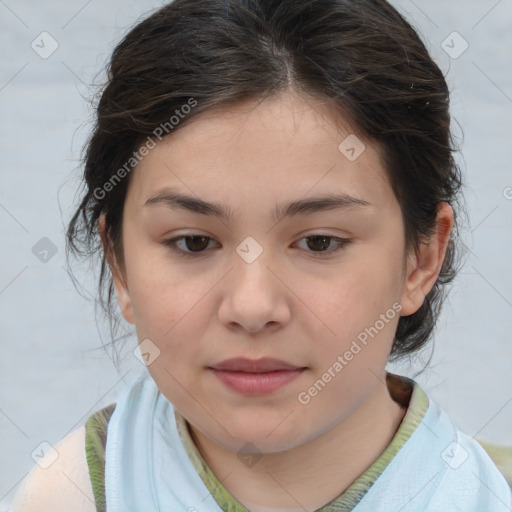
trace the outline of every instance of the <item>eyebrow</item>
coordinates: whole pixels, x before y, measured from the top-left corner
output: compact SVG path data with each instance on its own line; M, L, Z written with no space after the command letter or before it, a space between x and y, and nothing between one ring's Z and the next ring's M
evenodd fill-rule
M360 207L371 206L371 203L363 199L355 197L345 193L334 193L325 195L311 197L307 199L300 199L277 205L272 213L274 220L278 222L287 217L315 213L330 210L344 210L355 207ZM232 220L233 216L232 210L218 203L212 203L196 197L185 195L167 187L145 201L144 207L151 207L159 205L172 209L180 209L199 214L209 216L213 216L226 221Z

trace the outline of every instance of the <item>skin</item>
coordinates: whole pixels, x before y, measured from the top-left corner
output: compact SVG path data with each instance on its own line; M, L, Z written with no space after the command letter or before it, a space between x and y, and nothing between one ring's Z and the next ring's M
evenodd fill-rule
M453 224L453 211L447 203L439 204L436 234L404 262L404 232L401 211L381 162L379 148L365 140L366 150L352 163L337 148L352 131L347 119L334 116L332 108L312 98L290 93L206 112L159 143L132 171L123 217L124 268L109 257L118 298L125 321L135 325L139 341L149 338L161 353L147 368L162 393L188 421L193 439L209 466L232 495L251 511L290 510L315 510L337 497L376 460L391 441L406 411L391 399L385 381L385 369L399 318L416 312L438 277ZM267 396L247 397L230 390L206 368L230 357L260 358L265 356L278 358L307 369L288 385ZM371 206L320 212L288 218L276 223L270 213L278 203L335 191L349 193L370 202ZM358 334L374 324L396 302L403 308L307 405L299 403L298 394L309 389L349 347ZM235 216L229 221L161 206L143 207L146 200L163 186L172 186L183 193L228 206ZM185 234L211 236L207 248L197 257L181 258L161 242ZM352 243L321 259L319 245L308 244L305 237L319 234L352 239ZM249 264L235 250L250 235L264 249L261 255ZM241 461L238 452L250 442L261 457L252 467ZM188 253L197 247L182 240L177 246ZM105 250L104 224L99 222ZM326 252L337 247L333 239Z

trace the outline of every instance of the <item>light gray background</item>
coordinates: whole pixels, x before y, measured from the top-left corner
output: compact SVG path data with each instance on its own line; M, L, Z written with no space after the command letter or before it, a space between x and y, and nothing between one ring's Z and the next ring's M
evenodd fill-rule
M89 85L101 70L114 45L131 26L165 2L77 0L68 2L0 0L0 69L1 155L0 232L3 242L0 258L0 306L3 343L0 391L1 460L0 465L0 510L6 510L34 462L30 455L43 440L53 445L82 424L90 413L116 400L126 378L142 367L133 355L123 362L119 374L101 344L109 339L107 325L96 323L93 303L78 295L65 270L64 230L77 199L80 150L89 132L92 112L84 97L90 97ZM435 338L436 349L430 369L417 378L428 394L444 408L459 427L471 435L491 442L512 445L512 280L510 270L512 243L512 139L512 0L428 1L394 0L395 4L421 33L436 61L447 75L452 93L452 111L457 135L464 131L462 168L469 188L466 195L470 223L463 235L470 252L446 304ZM48 59L42 59L30 46L42 31L48 31L60 46ZM455 30L468 42L469 47L459 58L450 58L440 45ZM50 238L58 252L46 263L41 262L31 250L42 237ZM83 295L95 294L96 278L75 268L76 276L84 287ZM389 368L411 377L422 364L420 357L414 365Z

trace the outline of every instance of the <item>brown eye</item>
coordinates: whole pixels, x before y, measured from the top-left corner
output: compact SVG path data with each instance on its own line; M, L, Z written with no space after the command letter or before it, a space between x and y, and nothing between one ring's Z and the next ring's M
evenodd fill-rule
M323 251L327 249L330 245L332 238L327 236L317 235L313 235L315 236L307 237L308 243L307 242L308 248L315 250Z
M207 236L191 234L193 235L183 235L169 240L165 240L161 243L180 256L187 257L198 257L205 253L212 238ZM306 240L307 247L306 251L316 257L326 257L336 252L351 243L351 239L341 238L329 235L319 234L306 237L300 240ZM334 248L330 249L329 248L335 241ZM178 242L184 242L179 247Z
M348 245L352 240L323 234L318 235L313 235L306 237L300 240L306 240L307 252L313 253L316 256L322 257L327 256L339 250ZM328 249L333 241L336 242L335 248L328 251Z
M182 238L185 240L185 244L186 248L191 250L193 252L199 252L205 249L208 245L209 237L203 236L187 236Z
M179 255L184 257L190 256L199 255L203 253L208 246L208 244L211 238L203 235L182 235L182 236L163 241L162 244L168 247ZM179 247L177 243L182 241L186 242Z

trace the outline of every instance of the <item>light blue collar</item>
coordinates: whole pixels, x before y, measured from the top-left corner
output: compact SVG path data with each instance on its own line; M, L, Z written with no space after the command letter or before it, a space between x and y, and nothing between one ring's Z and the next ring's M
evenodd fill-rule
M144 372L132 379L126 386L119 398L108 426L105 467L105 491L107 512L186 512L225 512L214 499L189 458L179 434L177 420L173 406L159 391L153 379L144 367ZM478 512L510 512L512 508L512 497L509 485L482 447L473 439L456 429L442 409L430 400L427 411L422 421L358 504L352 510L356 512L442 512L451 511ZM237 501L233 498L229 510L235 510ZM424 393L416 383L415 392Z

